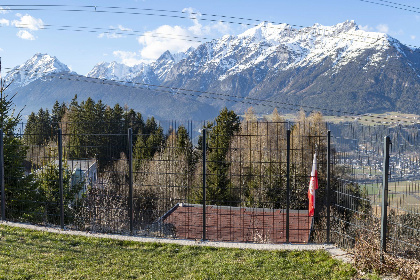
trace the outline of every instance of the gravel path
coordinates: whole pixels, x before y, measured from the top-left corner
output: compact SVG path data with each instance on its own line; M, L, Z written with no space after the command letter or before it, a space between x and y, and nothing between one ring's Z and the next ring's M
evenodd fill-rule
M126 241L147 242L165 243L172 244L196 246L206 246L226 248L257 249L255 250L325 250L334 258L349 263L353 262L352 255L338 248L334 245L328 244L271 244L249 243L221 242L178 239L171 239L150 237L132 236L128 235L95 233L89 232L76 231L51 227L37 226L29 224L8 222L0 221L0 225L4 225L54 233L100 238L107 238Z

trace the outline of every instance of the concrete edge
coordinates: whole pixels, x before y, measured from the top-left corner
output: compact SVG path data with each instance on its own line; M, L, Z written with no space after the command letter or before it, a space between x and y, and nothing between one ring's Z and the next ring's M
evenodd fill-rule
M178 239L174 239L151 237L134 236L118 234L109 234L88 232L76 231L54 227L40 226L23 223L17 223L4 221L0 221L0 225L4 225L14 227L24 228L32 230L54 233L99 238L106 238L125 241L146 242L150 242L194 246L206 246L222 248L235 248L244 249L267 250L293 250L302 251L309 250L313 251L318 250L324 250L330 254L335 259L337 259L346 263L353 263L353 258L350 253L346 252L332 244L276 244L254 243L224 242L194 240Z

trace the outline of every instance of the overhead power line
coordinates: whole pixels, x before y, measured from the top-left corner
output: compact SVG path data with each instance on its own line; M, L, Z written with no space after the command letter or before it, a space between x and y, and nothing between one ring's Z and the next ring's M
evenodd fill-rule
M82 32L80 31L95 32L100 32L100 30L105 30L105 28L93 27L77 27L66 25L64 26L57 26L58 30L62 31L69 30L65 28L76 28L72 31ZM33 9L42 10L47 10L46 7L70 7L67 5L7 5L16 7L20 9L23 7L38 7ZM184 12L165 10L144 9L134 8L110 7L103 7L110 9L120 9L137 10L162 12L173 13L186 13ZM235 19L246 20L250 21L251 19L242 18L219 15L202 14L196 13L191 13L191 14L203 16L218 17ZM327 109L323 108L318 108L307 106L303 106L312 109L347 114L355 114L349 112L334 110ZM236 22L213 19L201 18L194 17L194 19L217 21L229 23L246 24L242 22ZM137 34L136 33L140 31L130 31L133 33L128 33L124 30L120 30L119 32L114 34L123 35L131 35L142 36ZM185 19L189 17L163 14L147 13L146 15L164 16L177 17ZM89 10L76 9L67 9L61 11L78 12L93 12ZM116 11L111 13L117 13L138 14L138 13ZM279 103L278 105L296 106L301 107L301 105L293 104L283 104ZM202 42L194 39L199 39L199 37L192 37L192 39L187 39L185 40L193 41ZM161 37L170 34L164 34L162 33L154 37ZM96 6L80 6L83 8L91 8ZM117 31L117 29L109 28L108 31ZM267 102L269 101L263 100L254 100L261 102ZM111 12L109 11L104 11L98 10L95 12ZM304 26L296 25L291 25L289 26L302 27ZM360 37L370 38L367 36L356 35ZM249 23L245 25L253 25L257 26L259 24L251 24ZM53 27L53 25L44 25L48 27ZM305 31L299 30L299 32L311 32L309 31ZM344 38L342 39L355 40L348 38ZM206 40L209 38L200 38ZM113 81L116 82L124 82L122 81ZM380 40L376 38L372 38L372 39ZM280 23L272 23L275 24L282 24ZM157 86L155 85L147 85L150 86ZM273 28L280 28L278 27L272 27ZM178 89L181 90L187 90L185 89ZM22 25L21 28L25 28ZM378 42L376 41L371 44ZM90 28L92 30L87 30ZM146 35L144 34L141 35L144 36ZM181 35L178 36L182 37Z
M61 73L59 74L53 74L47 77L51 78L66 79L81 82L87 82L106 85L129 87L130 88L139 88L144 90L148 90L160 93L172 94L189 96L216 100L220 100L239 103L251 105L255 105L272 108L284 108L289 110L298 112L298 111L303 110L307 112L317 111L335 113L346 114L350 116L340 115L340 117L347 118L360 118L370 122L384 124L379 120L383 120L390 124L402 122L409 124L419 124L419 122L410 121L398 119L391 117L390 118L377 116L373 116L366 114L361 115L350 112L329 109L290 103L254 98L243 97L226 94L205 91L186 89L178 87L173 87L144 83L113 80L87 77L82 75L66 74Z
M80 6L58 5L17 5L13 4L9 5L5 4L2 6L11 7L9 10L38 10L42 11L47 10L52 10L48 7L76 7L76 9L63 9L57 11L72 12L85 12L108 13L119 14L140 15L153 16L168 17L184 19L193 19L205 21L226 23L250 26L258 26L262 21L274 24L266 27L266 28L283 30L283 28L278 26L287 23L275 22L271 22L263 20L253 19L248 19L241 17L237 17L222 15L199 13L190 13L186 17L187 12L183 11L177 11L162 9L135 8L113 7L105 7L97 6L96 5L97 10L92 10L95 6ZM372 42L359 41L367 44L374 44L381 38L365 35L355 34L353 33L351 38L341 37L344 40L360 41L357 38L361 40L371 39ZM302 28L295 30L300 33L314 33L314 31L309 28L302 25L292 24L286 24L292 27ZM240 21L231 21L225 19L230 19L252 21L257 21L258 24ZM124 11L115 11L115 9L130 10L130 12ZM342 34L332 34L336 37L338 37ZM199 17L204 15L212 18ZM171 13L179 13L182 15L175 15ZM112 9L111 11L105 10L99 10L102 9ZM410 47L419 48L419 47L410 45ZM25 7L36 7L34 8L23 8ZM136 10L136 12L131 12L131 10ZM326 27L323 31L327 30ZM81 29L76 31L82 31Z
M420 8L418 7L416 7L412 6L399 3L389 1L383 0L376 0L378 1L387 3L394 4L400 6L414 9L419 10L420 10Z
M44 78L53 78L66 79L74 81L79 81L88 82L106 85L121 86L131 88L136 88L150 90L157 92L175 94L188 95L201 98L206 98L210 99L228 101L274 108L284 108L293 111L299 111L302 109L307 112L317 111L326 112L346 118L350 117L357 118L364 118L368 121L368 117L371 122L382 123L380 122L374 121L379 119L385 121L396 122L394 121L413 124L420 123L410 120L400 120L409 118L400 115L397 118L376 116L369 114L359 114L347 111L330 109L313 106L302 105L300 104L283 102L249 97L245 97L222 93L213 92L176 87L129 81L98 78L89 77L77 74L65 73L62 72L58 73L47 74ZM43 73L43 71L34 71L22 70L26 72L38 73L39 72ZM209 98L207 95L213 96ZM233 99L227 99L225 98L235 98ZM251 100L249 101L244 101L242 100Z
M112 34L124 36L135 36L140 37L149 36L153 37L173 39L189 41L194 42L203 43L207 40L211 40L210 38L180 34L171 34L159 32L155 32L147 31L147 32L136 30L125 30L111 27L109 28L95 27L81 26L61 25L57 25L45 24L38 29L43 30L48 30L65 31L80 32L97 33L106 35L107 34L111 35ZM16 28L24 29L31 25L28 24L19 24Z
M392 8L402 10L416 13L420 13L420 8L412 6L401 4L394 2L382 0L376 0L377 2L372 1L368 0L360 0L358 1L369 3L378 5Z

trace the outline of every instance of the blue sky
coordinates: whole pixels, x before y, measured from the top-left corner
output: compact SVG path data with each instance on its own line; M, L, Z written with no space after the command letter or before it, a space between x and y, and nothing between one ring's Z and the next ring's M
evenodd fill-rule
M362 29L387 33L405 44L420 47L420 5L419 1L401 0L344 0L298 0L288 1L260 0L256 1L222 0L195 1L185 0L125 0L121 1L95 0L54 1L50 0L26 1L0 1L0 52L3 68L11 68L24 62L36 53L47 53L56 57L79 74L85 74L93 68L96 63L103 61L118 61L129 65L156 59L166 48L172 52L183 51L192 46L196 46L202 42L228 34L236 35L251 27L239 23L257 24L261 21L268 21L276 23L286 23L298 26L310 26L317 22L323 25L333 25L346 20L354 20ZM62 7L15 7L10 4L33 5L67 5ZM409 9L409 11L368 3L373 2ZM27 8L38 9L43 10L31 10Z

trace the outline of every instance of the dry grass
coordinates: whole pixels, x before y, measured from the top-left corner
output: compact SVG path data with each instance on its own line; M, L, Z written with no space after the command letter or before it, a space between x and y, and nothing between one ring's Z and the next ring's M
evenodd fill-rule
M393 274L408 280L420 280L420 261L413 259L401 258L385 253L383 255L383 262L381 262L380 247L378 236L366 235L361 235L356 241L355 247L351 250L354 255L355 265L359 270L366 271L373 271L381 275L388 274Z

